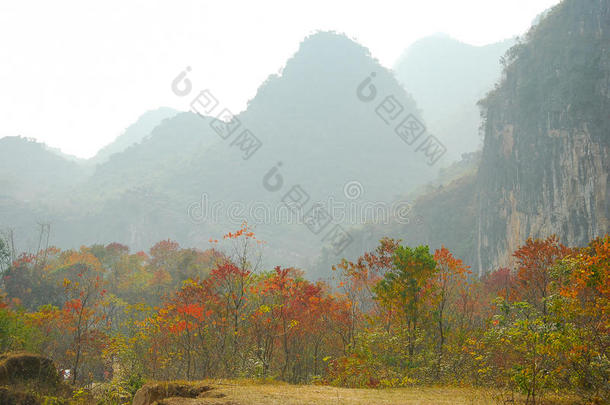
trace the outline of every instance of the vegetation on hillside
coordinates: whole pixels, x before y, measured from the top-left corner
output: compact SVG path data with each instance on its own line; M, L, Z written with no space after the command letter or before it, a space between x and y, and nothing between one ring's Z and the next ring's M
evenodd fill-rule
M80 386L96 382L109 382L126 390L134 381L248 377L303 383L315 382L347 387L407 387L440 383L493 388L524 395L527 403L536 403L550 392L575 393L589 401L608 400L610 280L610 237L595 239L585 248L566 248L553 237L543 240L529 240L513 254L517 264L514 269L500 269L479 279L445 247L432 251L426 246L409 246L385 237L377 247L353 262L344 260L335 266L335 285L307 280L298 268L260 267L263 243L246 224L237 231L226 234L220 241L213 239L209 250L181 249L176 242L162 241L146 252L130 253L123 244L96 245L69 251L50 248L33 255L22 255L2 273L4 301L0 310L0 351L25 349L50 356L61 369L70 370L70 383Z

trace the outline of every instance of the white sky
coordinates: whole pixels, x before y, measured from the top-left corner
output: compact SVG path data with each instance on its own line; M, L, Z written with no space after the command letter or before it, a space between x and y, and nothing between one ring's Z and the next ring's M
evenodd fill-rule
M210 88L223 104L236 112L242 110L268 75L277 72L295 51L303 38L316 30L334 30L345 33L367 47L386 66L391 67L406 47L422 36L443 32L467 43L481 45L522 34L536 15L559 1L555 0L441 0L400 1L312 0L177 1L123 1L0 0L0 136L19 135L35 138L68 153L83 157L93 156L99 148L113 140L144 111L162 106L186 110L189 102L174 95L170 89L170 81L187 66L192 66L191 78L195 89Z

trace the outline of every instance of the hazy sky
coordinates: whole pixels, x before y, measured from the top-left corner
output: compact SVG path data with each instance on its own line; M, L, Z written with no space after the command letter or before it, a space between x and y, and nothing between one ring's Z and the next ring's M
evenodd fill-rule
M0 136L19 135L36 138L67 153L88 157L117 136L144 111L162 106L186 110L189 103L170 92L170 81L187 66L191 66L194 89L210 88L223 105L238 113L268 75L277 72L295 51L303 38L316 30L333 30L345 33L367 47L386 66L391 67L406 47L422 36L442 32L468 43L481 45L522 34L536 15L559 1L555 0L452 0L392 1L316 0L299 1L151 1L54 1L0 0Z

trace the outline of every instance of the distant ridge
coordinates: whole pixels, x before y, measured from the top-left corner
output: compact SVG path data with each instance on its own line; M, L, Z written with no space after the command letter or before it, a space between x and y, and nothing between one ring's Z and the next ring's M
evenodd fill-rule
M429 131L437 136L447 145L451 160L458 160L461 154L475 151L482 146L482 138L479 134L480 114L477 101L493 88L494 84L500 79L501 69L500 59L516 41L511 39L483 46L475 46L463 43L444 34L438 34L420 39L410 46L396 62L394 69L397 78L411 93L421 109Z

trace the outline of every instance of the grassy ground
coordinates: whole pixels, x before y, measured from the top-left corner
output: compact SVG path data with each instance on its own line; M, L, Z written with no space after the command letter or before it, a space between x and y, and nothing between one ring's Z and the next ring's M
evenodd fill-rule
M503 397L496 391L481 389L446 387L421 387L375 390L376 389L352 389L313 385L301 386L282 384L257 384L250 381L232 381L212 380L204 382L215 388L209 392L206 398L171 400L163 403L175 405L223 404L242 405L323 405L338 404L371 405L423 405L432 404L436 405L445 404L481 405L504 404L507 397ZM546 399L545 404L570 404L551 397ZM219 398L213 397L225 395ZM521 403L515 400L515 404Z

